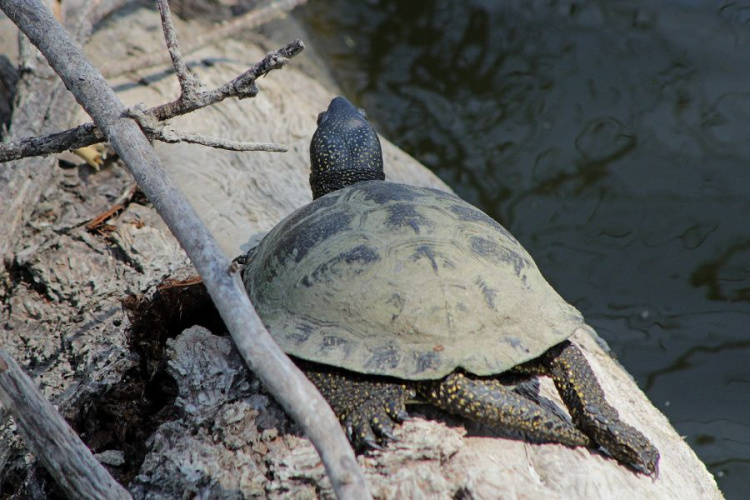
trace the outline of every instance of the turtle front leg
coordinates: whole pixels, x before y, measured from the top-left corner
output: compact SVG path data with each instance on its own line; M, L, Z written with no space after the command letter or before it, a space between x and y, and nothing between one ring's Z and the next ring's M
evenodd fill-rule
M591 440L571 423L562 419L552 411L520 395L493 379L470 378L460 373L454 373L441 380L419 382L415 383L420 398L450 413L496 428L521 432L531 439L536 441L560 443L569 446L591 446Z
M643 434L631 426L621 421L618 411L607 403L603 392L591 368L582 352L568 340L552 348L539 358L523 365L518 369L528 373L546 374L551 376L575 423L598 444L604 447L616 459L640 472L653 476L658 475L659 452Z
M409 418L405 408L405 402L415 396L415 391L409 388L401 382L381 377L372 377L312 363L298 362L299 366L322 394L336 414L345 430L355 450L381 449L380 445L390 440L396 440L393 430L393 423L403 421Z

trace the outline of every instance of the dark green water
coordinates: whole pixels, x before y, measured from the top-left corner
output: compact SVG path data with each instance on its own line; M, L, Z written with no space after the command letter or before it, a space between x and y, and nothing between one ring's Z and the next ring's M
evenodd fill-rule
M312 0L301 14L350 98L365 108L381 133L421 160L461 195L498 219L525 244L550 282L569 301L578 307L619 356L620 361L710 468L728 498L747 498L750 472L750 2L674 1L398 1Z

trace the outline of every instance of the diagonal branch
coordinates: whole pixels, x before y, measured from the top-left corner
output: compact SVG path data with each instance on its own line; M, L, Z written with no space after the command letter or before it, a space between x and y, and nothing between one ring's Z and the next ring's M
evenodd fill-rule
M124 500L131 499L131 495L119 484L113 478L96 459L67 423L38 389L35 383L19 366L6 350L0 348L0 401L5 408L9 409L16 423L32 453L39 458L69 498L77 498L94 500L103 498Z
M124 116L124 106L102 76L87 59L81 48L71 40L66 32L39 0L0 0L0 7L44 55L65 84L103 132L151 202L185 250L201 276L239 351L249 366L294 420L298 422L319 452L338 498L370 498L352 450L334 414L315 388L279 348L265 329L248 298L236 273L229 273L230 264L213 237L184 196L168 175L143 133L133 120Z

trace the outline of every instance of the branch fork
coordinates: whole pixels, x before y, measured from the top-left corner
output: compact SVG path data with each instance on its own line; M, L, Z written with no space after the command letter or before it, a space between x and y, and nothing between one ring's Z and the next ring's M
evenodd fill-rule
M133 111L133 118L142 114L150 116L161 122L217 103L231 97L242 99L254 97L259 93L255 82L261 77L276 69L281 69L288 61L304 50L304 43L300 40L296 40L277 50L269 53L259 62L232 80L213 90L207 88L196 76L189 72L176 43L176 36L173 32L174 45L170 51L181 88L181 95L174 101L147 109L140 108ZM0 163L35 156L43 156L82 148L106 141L105 137L94 123L87 123L74 128L40 137L32 137L0 144ZM284 152L288 150L285 146L272 143L260 143L224 140L196 134L175 131L158 134L158 127L151 127L154 132L149 138L166 142L186 142L235 151L251 151ZM168 8L162 14L170 19ZM149 127L143 129L149 135Z

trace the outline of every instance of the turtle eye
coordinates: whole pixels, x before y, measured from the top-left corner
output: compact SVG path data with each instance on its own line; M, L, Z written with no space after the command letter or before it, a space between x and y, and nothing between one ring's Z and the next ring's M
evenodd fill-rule
M319 125L323 122L327 115L327 112L325 111L320 113L319 112L317 119L317 125Z
M357 110L360 115L365 119L367 120L368 119L366 111L364 108L358 108Z

